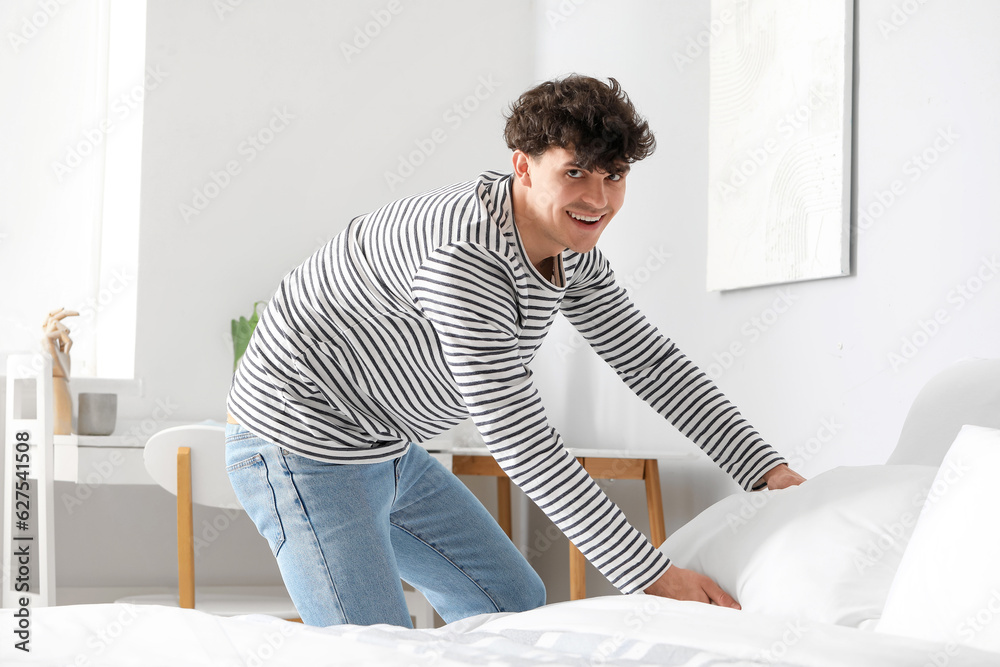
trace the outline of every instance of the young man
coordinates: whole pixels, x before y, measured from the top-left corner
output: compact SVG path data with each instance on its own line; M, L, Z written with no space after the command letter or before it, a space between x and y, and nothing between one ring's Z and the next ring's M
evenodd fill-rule
M624 516L569 453L547 420L527 367L560 310L632 390L689 437L745 489L784 487L802 482L711 382L634 307L595 244L623 204L629 166L652 152L655 139L616 81L575 76L540 84L513 105L504 134L513 154L513 174L484 173L476 180L397 201L358 219L284 278L263 315L235 375L228 402L227 463L237 495L275 554L283 579L304 621L312 625L389 623L410 626L399 578L419 588L447 622L478 613L526 610L545 603L542 582L483 507L461 483L415 443L425 441L471 416L503 470L619 589L734 606L736 602L707 577L672 565Z

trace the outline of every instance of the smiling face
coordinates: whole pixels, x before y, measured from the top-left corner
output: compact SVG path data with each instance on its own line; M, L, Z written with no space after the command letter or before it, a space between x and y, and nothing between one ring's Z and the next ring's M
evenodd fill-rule
M536 159L517 149L513 154L514 173L513 202L515 222L530 260L537 267L547 258L556 256L567 248L577 252L588 252L595 247L602 232L624 203L625 182L629 167L623 163L617 173L608 173L595 168L591 171L579 166L573 150L552 146Z

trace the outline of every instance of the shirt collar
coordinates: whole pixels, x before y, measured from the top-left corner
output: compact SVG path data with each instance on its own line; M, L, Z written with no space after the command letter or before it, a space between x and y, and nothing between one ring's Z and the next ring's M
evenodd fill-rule
M487 213L492 221L505 233L513 230L512 190L513 174L488 171L482 174L479 179L478 194Z

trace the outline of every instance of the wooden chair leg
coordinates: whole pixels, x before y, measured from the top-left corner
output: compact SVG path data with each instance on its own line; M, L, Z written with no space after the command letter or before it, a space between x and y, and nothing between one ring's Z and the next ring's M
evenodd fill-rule
M586 559L576 546L571 541L569 544L569 566L570 588L570 600L586 599Z
M177 456L177 524L179 599L181 608L195 609L194 551L193 532L193 513L191 479L191 448L180 447Z
M511 498L511 481L507 476L497 477L498 523L510 539L512 539L512 521Z
M666 540L661 490L657 459L646 459L644 467L644 478L650 527L650 540L654 547L658 547Z

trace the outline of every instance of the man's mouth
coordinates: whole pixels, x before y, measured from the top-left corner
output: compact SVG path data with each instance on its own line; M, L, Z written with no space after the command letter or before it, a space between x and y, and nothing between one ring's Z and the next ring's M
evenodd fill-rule
M566 211L567 215L576 221L587 225L591 225L599 223L603 219L604 215L586 215L569 211Z

